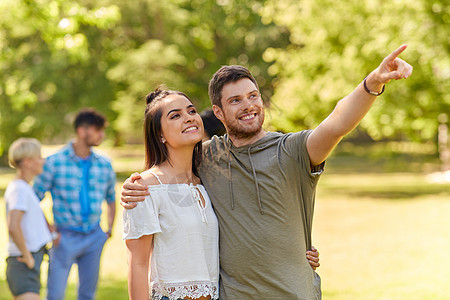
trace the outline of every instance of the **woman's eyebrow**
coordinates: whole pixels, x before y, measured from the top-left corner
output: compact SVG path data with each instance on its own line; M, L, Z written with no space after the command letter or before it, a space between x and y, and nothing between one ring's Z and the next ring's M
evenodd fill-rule
M170 113L174 112L178 112L182 110L180 109L173 109L171 110L167 113L167 117ZM194 105L192 104L188 105L186 108L188 109L192 107L194 107Z
M174 110L170 110L167 114L167 116L173 112L177 112L182 110L180 109L172 109Z

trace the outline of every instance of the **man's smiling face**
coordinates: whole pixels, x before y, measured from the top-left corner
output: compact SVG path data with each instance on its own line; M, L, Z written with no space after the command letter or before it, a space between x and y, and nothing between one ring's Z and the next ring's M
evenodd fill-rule
M262 132L262 127L264 120L264 109L262 99L258 89L252 81L246 77L235 82L230 82L224 85L221 94L221 100L222 108L215 106L215 111L216 115L224 124L230 137L234 137L240 139L249 139L256 136Z

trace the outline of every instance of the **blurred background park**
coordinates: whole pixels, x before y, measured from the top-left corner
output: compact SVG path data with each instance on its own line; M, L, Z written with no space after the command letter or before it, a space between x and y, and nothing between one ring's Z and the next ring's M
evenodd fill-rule
M131 172L143 170L142 125L145 95L160 83L187 93L200 111L210 106L207 91L208 82L213 73L223 64L240 64L248 67L257 79L267 107L265 129L286 132L314 128L331 112L338 100L347 94L392 51L405 42L409 48L400 56L414 66L413 76L407 80L391 82L357 129L340 144L327 163L326 172L319 183L313 232L314 245L321 251L321 267L317 270L321 276L324 299L450 299L450 160L448 130L450 110L450 6L447 0L354 0L342 1L320 0L132 0L0 0L0 299L11 299L5 279L5 264L7 235L3 194L7 184L15 175L7 166L7 150L12 141L21 136L36 137L45 144L44 156L52 153L73 136L72 118L81 107L94 107L106 115L109 121L106 140L99 149L110 157L118 175L117 198L123 181ZM98 299L127 299L126 254L121 237L121 209L119 205L113 237L107 244L103 256ZM76 269L72 271L67 299L75 299ZM45 212L51 220L51 199L47 198L41 203Z

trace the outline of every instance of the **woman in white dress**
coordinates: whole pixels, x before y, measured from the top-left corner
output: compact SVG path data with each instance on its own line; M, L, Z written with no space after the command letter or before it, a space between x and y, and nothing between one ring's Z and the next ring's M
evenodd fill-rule
M147 170L141 174L143 182L150 189L150 195L134 209L124 211L123 219L124 229L123 237L128 249L128 285L130 299L202 299L218 299L219 262L218 251L218 222L211 206L210 200L198 176L197 167L201 159L201 142L203 134L203 125L202 120L189 98L182 92L158 89L146 96L146 104L144 129L145 135L146 165Z

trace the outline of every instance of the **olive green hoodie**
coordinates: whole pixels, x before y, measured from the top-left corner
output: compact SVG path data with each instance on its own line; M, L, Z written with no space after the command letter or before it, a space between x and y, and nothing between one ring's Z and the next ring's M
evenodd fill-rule
M236 148L226 135L220 138L216 137L203 144L203 160L200 170L200 177L209 194L219 221L221 275L220 290L220 299L321 299L320 278L310 266L306 258L306 251L311 249L311 231L316 185L323 168L323 164L311 171L309 157L306 147L306 141L311 131L302 131L297 133L283 134L269 131L264 137L252 144Z

